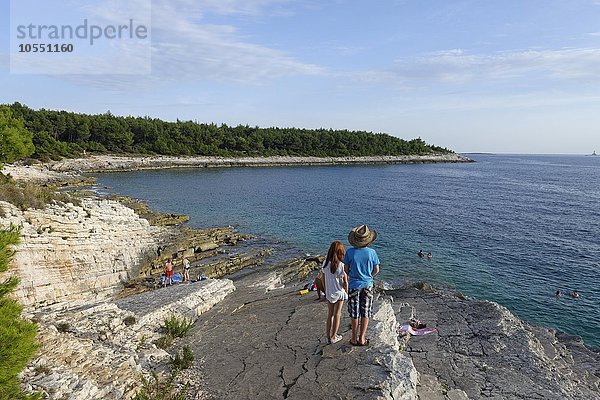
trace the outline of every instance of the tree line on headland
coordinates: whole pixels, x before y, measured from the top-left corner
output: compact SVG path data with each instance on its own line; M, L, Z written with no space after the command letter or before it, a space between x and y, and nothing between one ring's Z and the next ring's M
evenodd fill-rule
M114 116L110 112L94 115L41 109L35 110L16 102L10 105L0 105L0 131L10 118L23 121L24 128L32 134L33 152L26 155L42 160L56 159L79 156L84 152L111 153L150 154L181 156L305 156L327 157L399 155L420 155L432 153L450 153L448 149L426 144L421 138L405 140L387 134L358 131L322 129L280 128L276 127L262 128L245 125L232 126L186 121L169 122L149 117L126 117Z

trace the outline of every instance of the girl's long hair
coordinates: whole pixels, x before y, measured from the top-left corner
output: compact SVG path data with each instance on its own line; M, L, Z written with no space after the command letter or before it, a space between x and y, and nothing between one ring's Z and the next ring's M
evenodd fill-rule
M343 259L345 255L345 249L341 241L335 241L331 243L327 256L326 261L326 265L328 261L330 265L330 270L333 275L337 271L338 265Z

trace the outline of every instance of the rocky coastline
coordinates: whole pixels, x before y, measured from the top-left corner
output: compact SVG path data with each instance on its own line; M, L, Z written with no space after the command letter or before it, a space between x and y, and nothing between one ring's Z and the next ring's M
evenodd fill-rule
M67 176L73 177L80 173L86 173L116 171L126 171L152 169L191 168L259 167L278 166L327 165L401 164L442 163L457 163L474 162L467 157L454 153L440 154L393 156L345 157L311 157L289 156L255 157L213 157L205 156L185 157L163 156L142 156L94 155L81 158L63 160L25 166L5 166L5 171L16 178L35 180L63 180Z
M26 390L39 390L49 399L131 399L141 386L142 376L150 378L152 371L167 375L173 355L187 345L195 356L192 367L182 371L174 384L192 399L252 398L265 399L333 398L348 399L567 399L600 398L600 354L572 337L525 323L496 303L473 300L426 284L378 291L374 317L369 329L372 344L362 348L349 345L349 320L344 312L340 332L345 339L334 345L326 344L324 330L326 303L314 301L316 294L300 295L299 290L315 273L320 259L295 258L271 263L273 249L254 245L253 239L229 227L195 230L184 227L185 216L154 213L135 200L104 197L86 193L78 204L52 204L41 210L20 210L8 203L0 202L2 226L21 226L22 238L9 274L19 276L22 282L14 294L25 306L24 316L38 323L40 352L21 375ZM161 163L132 164L111 156L88 164L54 164L39 166L5 166L4 172L18 179L41 182L79 181L78 172L106 171L108 161L115 170L161 168ZM171 256L178 262L184 255L192 261L192 275L195 281L162 288L159 280L163 261ZM164 333L164 320L172 316L194 322L186 336L164 349L157 345ZM413 337L397 330L413 316L438 329L436 333ZM176 165L180 167L208 167L200 163Z

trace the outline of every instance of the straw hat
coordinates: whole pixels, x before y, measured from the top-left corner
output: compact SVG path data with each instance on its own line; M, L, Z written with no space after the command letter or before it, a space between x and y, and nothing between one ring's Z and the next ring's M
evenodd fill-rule
M377 238L377 232L374 230L370 230L367 225L360 225L360 226L353 228L350 232L348 236L348 241L353 247L357 247L361 248L367 246Z

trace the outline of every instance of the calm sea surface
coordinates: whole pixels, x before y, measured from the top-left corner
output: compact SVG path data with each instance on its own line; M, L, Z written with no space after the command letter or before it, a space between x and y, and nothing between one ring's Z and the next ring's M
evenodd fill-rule
M378 251L382 265L382 276L386 281L400 283L408 281L424 280L446 285L475 298L493 300L506 306L523 319L582 336L589 345L600 346L600 184L600 157L573 156L473 155L477 163L457 164L197 169L127 172L98 175L98 183L118 193L144 199L156 210L190 214L192 227L235 225L241 231L288 243L290 248L300 248L306 252L324 254L332 240L347 242L347 233L354 226L365 223L378 231L379 237L372 247ZM420 249L434 253L431 261L416 256ZM579 290L580 299L570 298L568 291ZM556 289L565 292L561 298L554 297Z

